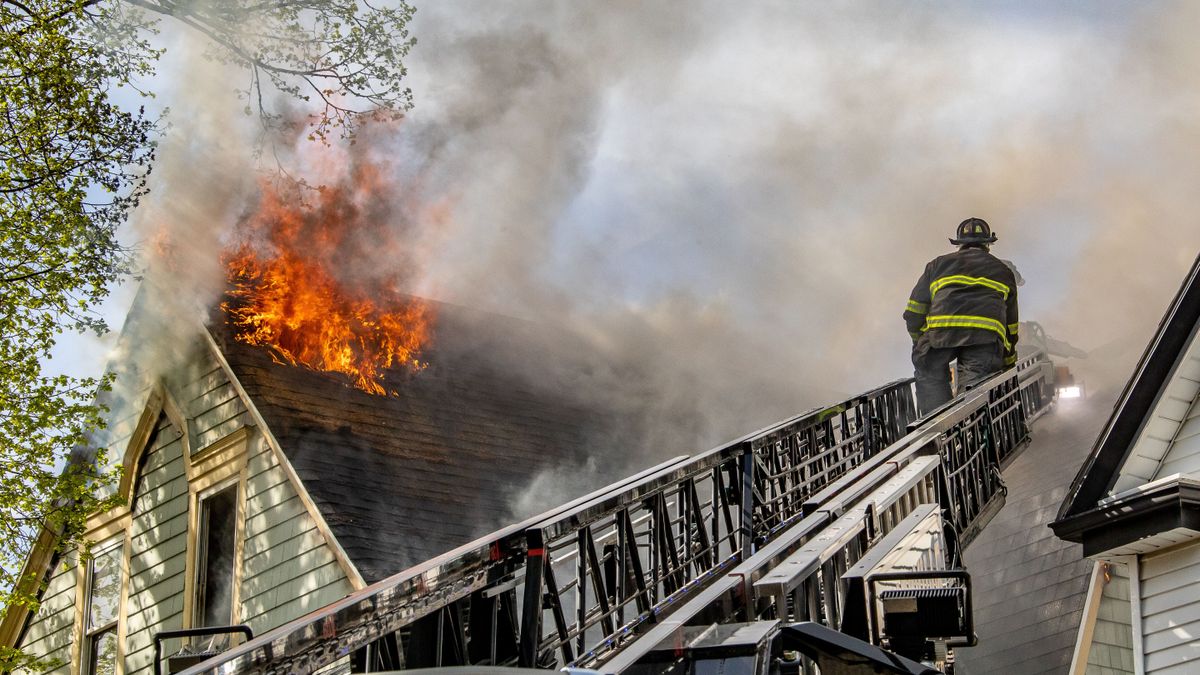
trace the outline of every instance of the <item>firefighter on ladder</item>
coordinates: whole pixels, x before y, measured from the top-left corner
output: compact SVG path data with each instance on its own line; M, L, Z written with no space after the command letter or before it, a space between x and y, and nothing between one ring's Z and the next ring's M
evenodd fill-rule
M1015 363L1018 334L1017 282L1013 268L988 251L997 238L986 221L978 218L970 218L961 222L951 243L960 247L957 251L937 257L927 265L911 294L903 316L913 341L912 359L914 366L919 410L923 416L952 399L950 363L957 360L957 384L960 392Z

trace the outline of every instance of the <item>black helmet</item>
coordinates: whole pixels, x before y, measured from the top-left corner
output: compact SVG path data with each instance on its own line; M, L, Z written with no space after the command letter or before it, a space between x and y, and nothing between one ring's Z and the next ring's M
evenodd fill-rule
M990 244L996 242L997 238L986 221L982 219L972 217L961 222L958 226L956 232L956 238L949 240L953 245L980 244Z

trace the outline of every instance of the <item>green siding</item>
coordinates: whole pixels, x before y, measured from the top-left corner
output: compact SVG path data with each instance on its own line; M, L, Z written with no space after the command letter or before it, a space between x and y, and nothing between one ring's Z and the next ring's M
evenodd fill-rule
M142 475L138 477L131 531L132 539L140 544L133 548L130 566L126 659L126 673L150 673L153 666L153 637L155 633L182 627L182 600L185 586L184 573L186 562L186 520L188 497L183 458L183 445L178 432L173 429L164 414L159 420L156 445L148 450Z
M1098 609L1086 671L1086 675L1133 675L1134 669L1132 643L1132 609L1130 599L1130 587L1127 566L1118 564L1109 564L1109 580L1104 585Z
M249 418L235 387L226 376L224 370L205 351L203 363L194 368L196 375L187 385L181 388L180 402L189 418L194 438L193 452L197 452L249 423Z
M345 596L352 591L352 586L267 444L260 439L252 444L247 470L245 541L243 553L241 597L242 619L258 633L282 624Z
M51 578L39 608L22 640L18 646L29 655L39 659L58 659L62 666L46 672L69 674L70 649L74 638L73 626L75 611L76 589L76 557L72 554L61 559Z
M231 385L226 383L222 389L204 394L189 403L187 414L193 418L192 427L195 433L195 442L194 451L198 452L217 441L245 426L249 423L249 417L240 399ZM224 401L218 405L212 406L213 399Z
M230 387L225 390L212 393L211 398L221 402L212 406L208 400L198 400L193 406L208 405L206 409L195 411L196 427L197 433L202 434L211 432L213 428L218 428L232 420L238 420L245 411L244 406L234 390Z
M141 410L133 411L126 408L120 408L114 411L105 430L96 431L92 441L105 449L105 466L110 469L114 469L124 460L124 456L141 415ZM103 497L108 497L116 493L118 485L116 481L102 487L98 492Z
M246 534L247 538L259 536L281 524L302 519L307 516L307 511L300 499L294 493L281 503L271 505L256 513L247 513ZM272 546L274 542L268 542L268 546Z
M132 540L133 557L130 563L137 564L141 561L154 559L165 554L161 551L154 550L165 541L173 541L177 543L176 536L186 532L188 524L187 514L185 512L177 514L168 520L158 523L154 529L140 535ZM152 563L140 562L147 565Z
M248 447L240 597L241 619L259 634L348 595L353 587L274 454L260 434L254 434ZM153 448L149 448L140 475L133 478L137 490L131 528L131 556L126 570L128 587L125 665L127 675L146 675L152 671L154 633L182 627L186 573L189 488L185 473L183 435L160 414ZM194 453L251 423L251 417L222 368L204 351L171 385L186 419ZM69 659L73 628L76 580L74 563L62 563L56 571L39 610L21 646L31 654ZM123 409L109 427L106 439L111 452L123 454L142 411ZM177 643L165 645L168 652L178 649ZM57 673L69 674L69 667L62 667Z

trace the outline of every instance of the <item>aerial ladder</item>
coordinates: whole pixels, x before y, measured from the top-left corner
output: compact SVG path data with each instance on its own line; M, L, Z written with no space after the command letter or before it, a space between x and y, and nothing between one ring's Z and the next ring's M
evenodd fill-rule
M694 457L674 458L527 520L510 525L180 671L187 675L247 673L371 672L455 666L559 669L577 673L759 673L953 672L953 647L974 643L969 578L960 554L1005 502L1001 471L1029 441L1030 425L1054 405L1059 371L1041 348L927 416L917 419L912 379L899 380L825 408L811 410Z

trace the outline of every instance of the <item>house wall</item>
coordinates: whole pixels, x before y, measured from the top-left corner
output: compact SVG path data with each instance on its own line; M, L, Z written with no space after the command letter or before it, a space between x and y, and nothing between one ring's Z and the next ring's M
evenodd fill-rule
M1098 606L1087 660L1086 675L1134 675L1132 620L1132 610L1128 569L1123 564L1107 564L1107 577L1101 580L1097 587L1099 591Z
M1140 562L1140 589L1142 633L1146 674L1181 675L1200 672L1200 584L1195 583L1200 577L1200 544L1192 544L1142 558Z
M182 617L187 553L188 509L188 488L184 467L182 435L163 414L159 419L153 444L147 450L144 467L134 484L132 524L129 533L131 541L128 565L128 600L126 606L126 672L149 671L153 666L154 633L183 627Z
M250 413L223 367L207 349L199 350L183 385L167 385L159 415L142 443L148 443L138 471L137 452L126 472L137 472L132 484L132 513L104 515L106 542L114 536L127 536L125 570L127 589L119 631L124 637L123 673L152 673L155 632L191 626L198 503L203 490L236 483L240 494L239 561L236 579L236 619L260 633L343 597L354 588L262 432L254 427ZM58 569L38 611L18 645L36 655L79 661L81 651L70 646L82 638L84 573L73 558ZM119 454L132 442L136 444L139 415L115 410L109 445ZM65 675L81 672L78 662L57 671ZM179 649L177 641L166 645L167 653ZM125 523L124 529L112 529L115 522Z
M60 659L60 666L46 672L65 675L70 672L70 652L73 638L76 598L76 580L75 575L76 555L72 553L58 562L45 592L40 606L25 637L22 647L27 655L40 659Z
M343 597L353 590L352 585L265 441L260 438L248 458L246 512L241 591L241 617L257 634L284 623Z
M1177 473L1186 473L1195 474L1200 473L1200 381L1187 380L1189 388L1196 388L1198 396L1181 416L1181 423L1177 431L1164 462L1156 477L1167 476ZM1200 373L1195 376L1200 380Z
M239 619L257 634L296 618L349 594L353 587L262 433L250 434L246 450L245 467L243 542L239 594ZM203 455L206 449L253 423L242 399L223 368L213 358L208 370L190 386L191 408L197 411L194 425L196 455Z
M1167 385L1160 400L1153 410L1121 469L1112 491L1118 493L1144 484L1162 476L1200 471L1200 421L1196 421L1200 410L1197 406L1197 400L1200 395L1200 340L1192 340L1172 379Z
M1145 673L1200 673L1200 586L1194 582L1200 578L1200 544L1193 543L1138 557L1139 581L1134 590L1140 605L1140 625L1141 661ZM1117 492L1137 487L1153 480L1177 474L1200 476L1200 340L1193 339L1125 462L1113 488ZM1112 651L1105 646L1096 653L1103 655ZM1166 532L1157 539L1169 536Z

